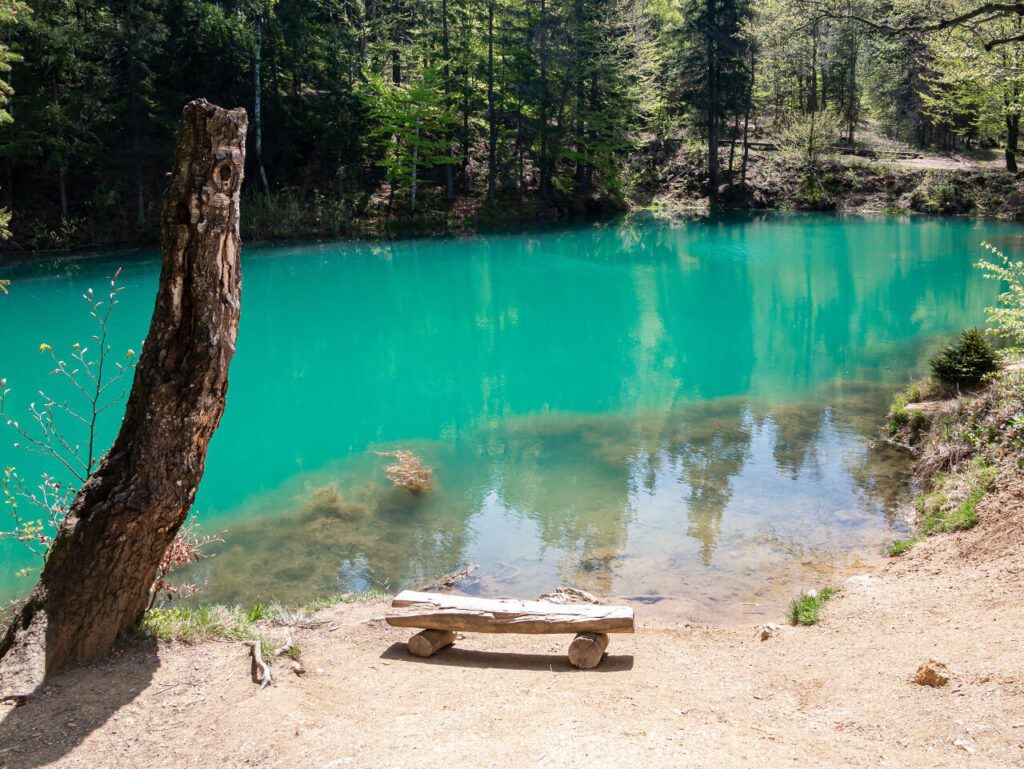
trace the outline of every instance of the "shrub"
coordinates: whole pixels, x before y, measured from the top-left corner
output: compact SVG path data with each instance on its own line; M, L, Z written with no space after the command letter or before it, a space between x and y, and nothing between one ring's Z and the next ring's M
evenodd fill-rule
M998 366L994 351L980 331L976 329L970 329L961 333L957 339L931 360L932 373L941 383L951 386L974 386L980 383L984 377L997 370Z
M886 552L889 557L895 557L900 556L908 552L915 543L914 539L910 538L908 539L896 540L888 546Z
M820 591L803 594L790 603L789 612L789 620L792 625L803 625L808 626L816 624L820 618L820 611L826 602L838 592L836 588L824 587Z
M976 266L983 270L986 278L997 280L1007 288L998 296L999 306L987 308L989 315L989 322L993 324L992 332L1001 337L1008 338L1018 345L1024 345L1024 262L1011 260L994 246L988 243L982 243L983 247L990 251L997 258L993 261L979 260Z

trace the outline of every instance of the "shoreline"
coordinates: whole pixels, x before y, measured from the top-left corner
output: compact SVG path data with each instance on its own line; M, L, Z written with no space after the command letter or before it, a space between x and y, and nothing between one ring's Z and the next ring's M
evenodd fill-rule
M703 769L710 761L724 769L806 761L827 751L831 765L955 769L969 762L996 769L1018 767L1024 759L1024 661L1019 652L1024 630L1024 581L1019 544L1024 538L1024 484L1011 458L977 504L977 521L969 527L921 538L906 552L843 580L813 627L753 622L725 627L660 616L656 607L636 606L637 633L612 636L605 660L593 671L574 670L565 659L566 636L459 634L453 647L424 660L407 654L410 631L385 624L387 602L382 595L345 595L298 613L267 607L227 615L209 610L204 621L218 633L174 637L180 626L202 631L199 622L158 624L158 614L132 639L99 662L63 673L22 702L0 705L0 767L13 768L160 764L167 769L218 764L280 769L405 766L450 762L452 740L458 738L460 760L471 766L583 766L632 767L639 758L652 769ZM968 395L967 407L948 407L943 413L965 425L984 416L998 392L998 382ZM270 650L288 647L287 656L272 656L272 684L262 691L250 664L248 637ZM939 439L943 422L937 416L920 436ZM920 677L928 665L944 671L938 680ZM1024 371L1011 367L1000 376L1024 377Z
M460 731L460 758L471 766L583 765L600 754L603 766L627 767L640 755L649 767L706 767L710 755L724 769L798 760L827 749L836 766L961 767L969 752L985 767L1012 767L1024 757L1018 724L1024 724L1023 666L1015 639L1024 631L1018 603L1024 581L1012 552L991 553L981 562L969 550L993 538L985 520L975 531L933 539L911 556L891 561L875 574L848 580L815 627L781 627L762 642L752 626L724 629L683 622L665 623L639 608L637 634L613 637L603 664L594 671L575 671L565 662L566 637L468 634L447 650L424 661L406 655L409 632L383 624L383 601L340 604L288 625L264 626L270 645L291 639L306 673L296 676L287 660L273 664L274 683L262 692L251 678L247 647L236 641L205 641L194 645L144 642L119 649L105 661L63 674L20 708L0 707L0 764L16 769L44 764L65 767L142 764L158 760L170 769L218 763L290 769L421 765L444 761L451 741L436 736L472 723L473 731ZM947 687L933 688L913 682L916 668L931 657L946 663L952 676ZM256 720L269 726L254 739L251 725ZM586 708L565 708L566 702L587 702Z
M614 214L595 216L580 216L553 222L534 222L511 227L504 226L413 234L351 236L299 235L242 242L243 249L303 247L372 243L399 243L415 240L467 239L492 236L510 236L576 229L641 216L671 222L686 218L696 222L733 217L790 216L855 217L873 219L964 220L1024 226L1024 210L1019 218L1013 218L965 213L942 214L857 207L816 210L785 208L736 208L712 214L708 212L706 204L673 201L665 204L638 205ZM159 243L155 241L135 244L93 245L76 248L35 251L0 251L0 276L16 275L17 271L34 267L71 265L111 258L121 255L134 256L151 253L153 259L159 259Z
M644 213L685 213L700 216L725 216L742 213L814 213L971 218L981 221L1024 222L1024 189L1020 175L992 169L913 166L876 162L846 162L834 158L823 162L820 171L824 197L804 200L798 174L773 157L753 152L748 182L722 188L725 201L717 213L710 214L707 197L694 190L700 185L681 157L666 158L661 174L672 176L672 169L678 167L672 187L638 178L637 187L622 201L568 199L546 203L536 199L495 200L492 204L474 194L457 198L453 203L427 208L415 216L371 211L329 225L295 222L260 225L242 222L243 245L256 246L335 242L382 242L523 232L550 227L575 226ZM96 252L134 252L159 249L159 234L153 230L148 235L44 249L6 247L0 250L0 269L30 263L86 259Z

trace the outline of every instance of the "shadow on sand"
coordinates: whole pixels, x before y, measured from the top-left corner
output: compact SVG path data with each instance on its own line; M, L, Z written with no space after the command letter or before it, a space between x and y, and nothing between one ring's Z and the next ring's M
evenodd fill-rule
M96 663L59 674L49 682L33 691L26 702L17 708L0 708L0 766L4 769L32 769L50 764L62 758L83 742L92 732L100 728L123 707L133 701L148 687L159 664L156 642L121 650Z
M558 673L570 672L605 673L631 671L634 663L633 655L607 655L598 667L590 671L580 671L570 664L566 655L549 654L527 654L483 651L454 647L447 648L428 658L415 657L408 653L407 643L396 642L383 652L380 658L418 664L466 667L473 668L533 670L538 671L547 670Z

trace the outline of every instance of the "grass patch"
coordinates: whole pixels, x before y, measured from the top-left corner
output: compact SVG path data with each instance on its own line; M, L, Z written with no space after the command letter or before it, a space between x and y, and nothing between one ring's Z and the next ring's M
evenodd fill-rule
M978 506L982 499L992 490L995 478L995 470L980 460L976 459L967 473L962 476L950 476L943 485L928 494L918 497L914 504L920 516L920 532L926 536L936 533L948 533L972 529L978 522ZM954 483L966 484L968 490L955 493L957 489L952 487Z
M890 436L894 436L900 433L900 431L910 423L911 416L906 408L908 401L907 395L902 393L897 395L889 410L888 414L887 429Z
M147 611L140 623L124 640L131 641L154 639L158 641L191 644L212 640L238 641L259 640L265 658L272 655L274 644L257 632L256 623L261 622L285 626L301 625L314 612L339 604L386 600L390 598L390 594L374 590L353 593L343 593L316 600L302 608L290 609L277 603L267 604L257 602L248 607L201 604L197 605L180 604L154 608ZM298 661L300 654L297 645L285 654Z
M352 592L337 594L317 599L307 604L305 608L307 612L312 613L343 603L354 603L390 600L393 596L387 592L375 590L365 590L367 591Z
M146 613L133 634L134 638L154 638L160 641L192 644L208 640L230 640L239 641L256 639L257 635L253 629L252 610L214 605L200 605L194 606L178 605L153 608Z
M826 586L816 593L806 593L791 601L789 608L789 620L791 625L803 625L808 626L816 624L820 618L820 611L824 604L834 596L839 590Z
M896 557L901 556L910 550L917 540L913 538L909 538L907 539L897 540L890 544L886 550L887 555L890 557Z

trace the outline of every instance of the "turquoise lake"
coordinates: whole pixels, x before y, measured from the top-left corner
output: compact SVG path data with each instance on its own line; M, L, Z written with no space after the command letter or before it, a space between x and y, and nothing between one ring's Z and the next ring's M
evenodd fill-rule
M664 222L648 218L458 239L247 247L243 254L243 311L226 412L213 443L195 508L207 532L225 532L214 557L201 562L187 578L204 584L203 601L299 603L339 592L417 587L471 563L479 565L474 593L530 597L564 584L658 606L657 610L709 621L773 615L797 591L857 572L903 529L900 507L911 494L906 464L887 449L873 445L894 390L927 371L928 358L962 328L982 324L999 288L975 268L983 239L1019 252L1023 228L994 222L803 215L767 215ZM11 294L0 297L0 375L9 381L8 413L24 425L38 390L65 392L38 346L45 341L62 357L94 331L81 295L122 266L123 295L113 317L113 352L139 347L148 327L159 269L157 253L107 254L55 267L7 270ZM421 497L389 487L380 451L410 448L432 467L437 486ZM0 542L0 599L23 595L33 582L15 572L34 563L14 542ZM0 466L12 465L29 481L60 468L14 447L15 434L0 432ZM115 407L100 428L103 446L111 442L121 414Z

